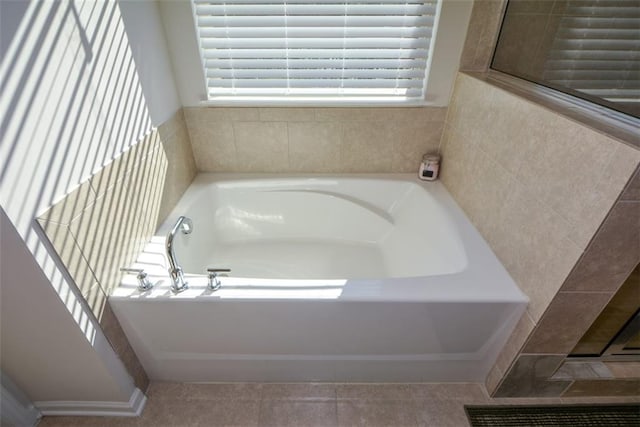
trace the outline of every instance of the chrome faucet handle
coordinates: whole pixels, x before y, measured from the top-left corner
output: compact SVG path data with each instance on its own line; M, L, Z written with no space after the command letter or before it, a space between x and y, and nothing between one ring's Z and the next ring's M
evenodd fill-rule
M137 275L138 285L138 289L141 291L145 291L149 290L153 288L153 284L149 281L147 273L145 273L143 269L129 268L121 268L120 271L123 272Z
M186 282L184 278L184 274L182 268L178 267L177 268L169 270L169 274L171 278L172 282L171 289L175 294L182 292L188 288L188 282Z
M221 283L218 277L218 273L227 273L231 271L231 269L215 268L207 268L208 278L208 289L212 291L216 291L221 287Z

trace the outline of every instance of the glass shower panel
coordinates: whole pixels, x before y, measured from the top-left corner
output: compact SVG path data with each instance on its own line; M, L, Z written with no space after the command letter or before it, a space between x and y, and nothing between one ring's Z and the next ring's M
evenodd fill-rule
M640 0L509 0L491 68L564 92L636 117L640 117Z

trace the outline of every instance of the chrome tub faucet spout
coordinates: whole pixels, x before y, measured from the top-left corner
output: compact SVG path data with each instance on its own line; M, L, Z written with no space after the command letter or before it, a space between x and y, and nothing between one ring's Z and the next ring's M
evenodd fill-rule
M180 231L184 234L190 234L193 229L192 219L184 216L180 216L171 230L168 234L166 240L166 249L169 266L169 274L172 281L172 285L171 288L174 293L182 292L188 288L188 284L185 280L183 271L178 262L176 256L173 241L178 231Z

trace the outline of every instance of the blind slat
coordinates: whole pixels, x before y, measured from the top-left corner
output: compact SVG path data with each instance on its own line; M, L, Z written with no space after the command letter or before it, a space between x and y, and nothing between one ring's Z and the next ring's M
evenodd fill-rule
M330 87L335 88L339 88L343 87L348 88L420 88L422 84L422 79L393 79L391 82L389 79L318 79L314 78L306 79L281 79L258 78L254 79L214 79L210 80L210 88L216 87L227 88L237 87L246 88L317 88L319 80L323 83L321 87L325 88Z
M230 28L237 27L276 27L280 28L289 27L341 27L345 26L345 16L290 16L280 15L278 16L204 16L198 17L197 22L198 28L203 29L203 28L226 27ZM348 26L353 27L402 27L408 20L403 16L349 16L348 21ZM432 27L434 23L434 16L418 16L412 18L412 22L413 26L419 26Z
M334 79L342 79L357 78L364 79L379 78L392 80L397 78L401 79L412 78L420 79L424 77L424 69L297 69L285 68L277 69L273 68L263 69L218 69L207 70L207 77L219 79L253 79L257 78L264 79L272 78L291 79L325 79L329 78Z
M205 61L206 70L221 69L249 69L272 68L307 69L343 68L348 69L370 69L375 66L378 69L391 69L424 68L426 61L422 58L399 59L387 58L377 58L374 64L370 59L345 59L315 58L311 59L303 58L299 59L293 58L286 59L282 58L261 58L259 62L254 59L232 59L221 58L217 59L209 59Z
M204 49L203 54L204 60L220 58L229 59L229 58L240 59L246 58L258 60L274 58L289 59L303 58L304 59L354 59L391 59L395 58L402 59L420 58L426 62L428 55L428 50L424 49L349 49L345 53L343 48L331 49L263 49L259 50L255 49ZM369 61L375 68L376 61Z
M314 48L323 49L328 48L359 49L376 48L409 49L417 48L429 42L429 39L417 38L389 38L381 37L377 38L371 37L364 38L360 37L356 38L276 38L237 38L233 39L219 38L201 38L201 46L206 49L250 49L254 50L265 49L279 49Z

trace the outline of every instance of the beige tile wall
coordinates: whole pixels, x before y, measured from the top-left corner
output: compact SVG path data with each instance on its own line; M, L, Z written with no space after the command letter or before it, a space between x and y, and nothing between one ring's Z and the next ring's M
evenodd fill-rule
M507 370L587 246L640 162L640 151L474 77L460 73L457 79L444 130L441 148L443 158L441 177L444 184L485 238L519 286L530 298L529 307L490 375L490 382L494 384Z
M466 37L465 43L461 57L460 67L460 71L470 71L483 72L489 69L500 28L503 14L506 6L507 0L474 0L474 3Z
M564 284L563 288L571 289L578 285L585 293L593 289L603 288L602 284L610 285L602 275L609 273L610 281L619 282L621 275L616 273L624 268L625 263L627 268L637 264L634 270L629 276L601 312L596 313L597 317L587 331L568 343L572 345L567 352L573 355L588 355L599 354L606 349L610 342L621 330L638 309L640 304L640 202L634 203L636 212L628 211L635 216L636 232L633 233L633 225L628 223L631 218L619 223L628 226L621 230L611 230L615 233L609 236L613 239L635 233L635 259L631 259L627 256L623 256L591 275L583 275L585 279L581 280L572 273L575 279ZM535 334L527 344L527 351L533 351L538 352L554 344L552 336L547 341L540 339L546 335ZM588 262L584 256L575 269L581 273L580 264ZM637 375L627 375L640 378L640 362L637 362ZM607 233L608 224L606 222L599 234ZM610 259L607 255L612 252L609 248L601 258ZM602 292L611 297L612 291ZM594 244L594 251L598 249ZM618 377L626 375L617 375L613 374ZM630 260L625 262L625 258ZM587 251L586 255L590 255Z
M171 119L152 131L110 163L105 166L41 215L38 220L102 327L107 337L127 367L141 389L145 389L148 381L107 302L107 297L119 282L121 277L120 268L129 266L136 258L159 224L171 210L196 175L196 169L182 110L179 110Z
M145 136L137 143L101 169L40 216L38 220L77 283L81 290L92 288L94 284L98 284L107 297L122 277L119 268L128 266L136 257L144 244L173 207L195 176L196 170L183 113L179 111L171 119ZM95 315L100 318L101 310L96 310Z
M198 170L206 172L388 172L416 172L424 153L437 150L447 109L438 107L410 108L204 108L194 107L184 109Z

